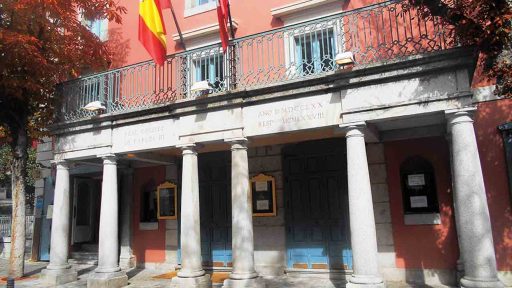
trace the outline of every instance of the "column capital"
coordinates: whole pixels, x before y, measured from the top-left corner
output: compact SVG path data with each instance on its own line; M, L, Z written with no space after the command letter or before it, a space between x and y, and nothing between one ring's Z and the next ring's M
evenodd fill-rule
M247 150L247 147L248 139L244 137L237 137L235 138L230 138L223 140L227 143L231 144L231 151L240 150Z
M116 155L112 153L107 153L109 154L102 154L97 156L102 159L103 159L103 164L106 165L113 165L117 164L117 157Z
M447 120L449 126L451 126L462 123L473 123L473 115L475 111L476 113L477 108L475 107L466 107L468 108L455 109L445 110L445 116Z
M366 123L363 121L359 121L361 122L355 122L343 124L340 124L339 127L345 132L345 136L346 138L355 137L364 137L364 131L367 127Z
M50 161L53 164L55 164L57 169L60 170L69 170L71 165L70 161L63 159L57 159Z
M197 145L194 143L186 143L184 144L180 144L176 146L176 147L181 149L183 155L188 155L192 154L197 155Z

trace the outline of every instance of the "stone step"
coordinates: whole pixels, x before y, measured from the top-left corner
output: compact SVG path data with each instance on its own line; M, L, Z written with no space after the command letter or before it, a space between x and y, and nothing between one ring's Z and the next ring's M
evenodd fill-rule
M303 269L289 269L286 271L286 275L291 278L298 278L327 279L336 280L340 282L346 282L352 273L352 271L328 270Z
M96 252L92 252L78 251L76 252L71 252L71 257L69 258L78 259L96 259L97 261L98 257L98 253Z
M287 276L275 277L271 279L265 279L266 285L267 288L294 288L298 287L303 288L331 288L346 287L346 281L342 280L332 279L327 278L329 277L321 277L319 278L310 276L308 277L297 277L291 276L287 274Z
M96 252L90 252L81 251L77 252L72 252L70 256L71 256L68 262L71 264L78 265L97 265L98 259L98 253Z
M98 261L96 260L92 260L74 259L69 259L68 262L71 265L75 266L79 265L96 266L98 265Z

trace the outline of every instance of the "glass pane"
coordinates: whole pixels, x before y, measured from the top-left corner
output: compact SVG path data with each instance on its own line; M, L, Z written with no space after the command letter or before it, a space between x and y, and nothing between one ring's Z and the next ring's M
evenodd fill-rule
M322 72L330 71L334 69L334 60L335 50L333 29L323 29L294 37L296 49L295 62L296 60L297 71L304 75L309 75Z
M224 60L222 54L217 54L211 56L198 59L194 61L194 78L196 82L207 80L216 89L220 88L224 80Z
M145 191L141 191L141 209L140 222L157 222L157 200L156 196L157 192L156 190L147 190Z

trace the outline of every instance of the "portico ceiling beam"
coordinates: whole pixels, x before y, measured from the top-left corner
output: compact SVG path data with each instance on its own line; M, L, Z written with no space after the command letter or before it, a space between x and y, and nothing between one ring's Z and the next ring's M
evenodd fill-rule
M129 160L135 160L153 164L162 165L170 165L175 164L174 158L170 157L166 160L167 157L163 155L145 153L143 154L127 154L121 157L124 159Z
M90 166L103 167L103 165L104 164L95 162L81 161L76 161L74 162L75 166L80 165L86 165Z

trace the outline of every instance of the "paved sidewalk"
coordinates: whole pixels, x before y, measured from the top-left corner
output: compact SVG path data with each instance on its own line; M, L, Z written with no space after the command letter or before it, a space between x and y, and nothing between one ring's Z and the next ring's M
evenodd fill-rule
M268 278L265 279L268 288L340 288L345 287L344 281L332 281L326 278L293 277L281 276L280 277ZM129 281L128 288L146 288L169 287L171 279L155 279L154 276L163 274L163 272L149 269L132 269L127 271ZM39 279L40 273L48 264L47 262L35 262L25 261L25 273L27 279L16 281L15 287L24 288L49 288L50 286L46 285ZM86 265L79 266L74 266L78 273L78 281L59 286L63 288L86 288L88 275L93 272L96 266ZM421 285L409 285L405 283L388 283L385 285L389 288L424 287L429 287ZM7 276L8 261L0 258L0 278ZM5 281L0 280L0 288L6 287ZM223 285L219 283L212 286L215 288L219 288Z
M129 278L129 284L127 287L133 288L138 287L142 288L161 287L168 287L171 281L167 279L154 279L153 277L162 273L161 271L157 271L146 269L132 269L127 271L127 274ZM35 262L25 261L25 273L26 279L15 281L15 287L26 288L31 287L46 288L52 287L45 284L39 279L40 273L48 264L47 262ZM87 279L90 273L93 272L96 266L84 265L78 265L74 267L78 273L78 281L59 286L65 288L82 288L87 286ZM8 261L5 259L0 259L0 278L7 276L8 265ZM0 287L5 287L5 281L0 281Z
M294 287L309 288L333 288L344 287L341 282L334 286L329 279L321 279L291 278L283 276L270 279L266 279L267 284L267 288L290 288ZM129 288L138 288L169 287L170 279L155 279L154 276L162 274L162 271L158 271L147 269L132 269L127 271L129 279ZM16 281L15 287L25 288L32 287L50 288L39 279L40 273L46 266L48 262L33 262L27 261L25 265L25 274L28 279ZM78 281L59 286L65 288L85 288L89 273L93 272L96 266L82 265L80 266L74 266L78 273ZM4 259L0 259L0 278L7 276L7 271L8 261ZM0 281L0 287L5 287L5 281ZM219 283L212 286L216 288L223 285Z

